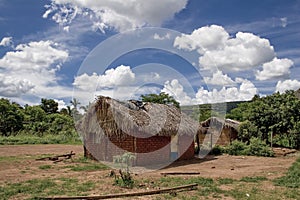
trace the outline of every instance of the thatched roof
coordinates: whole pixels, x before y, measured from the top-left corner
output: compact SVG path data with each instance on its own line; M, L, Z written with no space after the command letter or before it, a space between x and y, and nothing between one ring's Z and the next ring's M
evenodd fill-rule
M207 120L200 123L200 126L208 128L217 128L215 129L224 128L231 128L235 130L237 130L240 123L240 122L230 119L223 119L215 117L212 117L208 119Z
M186 134L191 135L195 135L197 132L199 124L185 114L180 112L180 110L174 106L161 104L149 103L145 103L137 101L131 101L121 102L108 97L99 96L97 100L92 104L83 118L76 125L78 131L84 135L93 133L100 134L121 136L124 134L154 135L167 136L179 134L180 135Z

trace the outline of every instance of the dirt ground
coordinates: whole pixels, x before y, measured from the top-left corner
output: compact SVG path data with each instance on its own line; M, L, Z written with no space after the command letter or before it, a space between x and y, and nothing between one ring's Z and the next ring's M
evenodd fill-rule
M6 157L6 159L0 160L0 184L7 182L17 182L37 178L69 176L75 176L79 175L86 178L96 176L105 176L110 170L106 170L99 172L68 172L64 169L64 165L70 165L71 161L67 163L62 162L60 163L54 164L50 161L36 161L36 158L48 155L58 155L68 153L72 151L76 153L77 158L83 156L83 147L79 145L15 145L11 146L0 146L0 159ZM247 176L265 176L271 179L282 176L296 159L296 156L290 156L270 158L246 156L236 156L223 155L219 156L209 156L203 159L196 158L193 160L176 162L166 168L159 170L135 175L142 178L145 177L150 177L161 176L161 173L170 172L199 172L201 177L218 178L229 178L238 179ZM41 165L51 165L60 166L53 169L47 170L38 170ZM18 162L11 162L14 158L18 158ZM34 171L34 173L23 173L27 171Z

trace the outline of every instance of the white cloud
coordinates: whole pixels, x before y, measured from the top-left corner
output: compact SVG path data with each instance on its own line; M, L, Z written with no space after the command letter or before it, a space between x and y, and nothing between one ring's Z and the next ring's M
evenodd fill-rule
M54 43L51 41L40 41L38 42L31 42L27 44L21 44L16 47L15 51L7 52L5 56L0 60L0 67L12 70L20 70L24 71L27 70L34 71L32 70L40 71L46 69L53 68L53 65L56 64L56 69L58 69L62 63L66 61L68 57L68 52L57 48L58 44Z
M36 96L43 97L52 94L66 93L62 87L58 86L57 81L59 79L56 74L60 67L68 58L68 52L63 50L57 49L59 45L50 41L41 41L37 42L31 42L27 44L21 44L16 47L14 51L7 52L0 60L0 67L2 75L0 83L0 89L6 88L7 92L2 91L0 95L6 97L10 97L14 96L17 97L24 94L30 94Z
M23 79L17 79L13 77L0 74L0 96L9 97L18 97L21 95L26 93L31 90L34 86L29 80Z
M185 91L184 92L184 87L180 84L178 80L167 81L164 86L161 92L165 92L173 96L176 100L180 102L181 105L193 105L197 104L216 103L224 102L237 101L251 100L258 91L254 84L248 80L240 78L236 78L236 83L240 85L237 87L227 87L229 88L224 87L220 90L215 89L211 90L207 90L202 87L200 87L194 97L189 97Z
M229 35L222 26L212 25L208 26L202 27L193 31L190 35L186 34L182 34L180 37L176 37L174 43L174 47L177 47L178 49L182 49L190 51L195 50L196 50L201 54L205 53L206 51L215 50L221 49L224 48L225 44L229 37Z
M274 58L271 62L265 63L264 63L262 67L264 69L261 71L257 71L256 74L256 79L261 81L266 80L277 78L279 78L288 77L290 73L290 67L293 66L294 62L289 59L282 59Z
M73 85L82 90L87 90L91 91L96 89L99 88L111 88L121 86L128 86L134 83L135 79L135 75L131 70L129 66L127 66L121 65L114 69L110 69L106 71L103 75L99 75L96 73L91 74L93 75L89 75L85 73L79 76L75 77L75 79Z
M166 0L162 1L158 0L147 1L139 0L113 0L115 1L107 0L96 1L92 0L52 0L51 5L46 6L47 10L42 17L49 18L52 14L52 19L59 24L64 26L71 23L77 16L85 17L94 23L94 28L97 27L102 31L108 28L112 28L118 31L123 31L147 25L156 26L160 26L165 21L172 18L174 14L184 9L187 3L187 0Z
M258 66L264 63L272 60L275 56L274 48L270 44L270 43L267 39L263 39L251 33L246 33L238 32L234 38L227 40L226 44L223 49L209 51L205 52L203 56L199 58L199 64L206 69L210 69L215 67L235 71L239 71L253 68Z
M272 60L275 56L274 48L270 44L269 40L262 38L251 33L238 32L232 39L222 26L212 25L207 27L203 27L196 30L190 35L183 34L175 39L174 46L180 49L191 51L196 49L200 55L199 60L199 65L206 69L212 69L214 68L225 69L233 71L239 71L256 67Z
M160 34L155 33L153 37L155 40L163 40L170 39L170 35L168 32L166 35L162 36L158 35Z
M13 44L12 37L6 37L2 38L2 39L0 43L0 46L4 46L5 47L14 45Z
M183 86L181 85L177 79L175 79L171 81L166 81L164 85L164 88L160 91L163 92L164 92L172 96L182 105L187 105L191 104L192 100L187 94L184 90Z
M201 104L210 103L218 103L223 102L240 101L251 100L256 93L257 95L257 89L253 83L248 80L239 78L237 78L235 82L240 83L239 87L230 87L228 88L224 87L220 90L214 89L211 91L206 90L202 87L197 91L196 97L197 103Z
M204 77L204 81L208 84L211 85L217 85L226 86L235 85L235 83L227 74L223 74L221 70L220 72L219 70L215 73L214 73L212 77Z
M298 90L300 87L300 82L297 80L286 80L284 81L278 81L277 85L276 86L276 92L284 93L287 90Z
M63 101L65 100L61 100L55 99L53 100L58 103L58 109L59 111L64 108L67 108L67 106L65 102Z

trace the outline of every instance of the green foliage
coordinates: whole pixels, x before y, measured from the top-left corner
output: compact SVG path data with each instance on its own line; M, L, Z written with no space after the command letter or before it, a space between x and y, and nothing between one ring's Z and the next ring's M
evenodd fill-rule
M221 155L224 153L224 148L218 145L217 145L213 147L209 154L212 155L216 155L214 156Z
M226 150L226 152L230 155L246 155L246 151L247 145L244 143L240 141L236 140L232 142L231 145L228 146Z
M74 124L74 119L70 115L63 113L58 113L58 103L51 99L41 99L41 105L30 106L26 104L24 109L19 105L15 103L11 103L8 99L0 99L0 136L6 137L8 138L4 138L0 137L0 144L34 144L65 143L69 143L78 142L78 135L76 132Z
M300 158L298 158L294 164L288 169L288 171L285 176L278 178L274 180L274 184L277 186L282 186L290 188L300 188Z
M236 140L232 142L232 144L227 147L225 151L226 152L230 155L238 155L257 156L270 157L274 156L274 154L270 147L263 141L262 142L259 138L255 138L253 136L250 140L250 144L248 145L245 143L241 141Z
M119 172L120 176L115 175L115 185L120 185L118 186L132 188L134 184L134 181L131 175L129 168L132 164L132 162L136 157L136 156L129 152L127 152L122 155L116 156L113 157L113 162L116 164L121 164L121 168L124 168L124 164L126 168L126 170L124 170L120 169Z
M257 156L270 157L274 156L274 154L270 147L268 147L266 143L258 138L256 138L252 137L250 140L250 145L247 146L246 150L246 154L250 156Z
M256 136L258 131L257 132L257 127L250 122L251 121L246 120L246 121L240 123L238 129L238 139L243 141L244 142L249 141L251 137L252 137Z
M42 98L41 101L41 107L47 114L51 114L59 112L58 111L58 103L56 102L52 99L46 99Z
M243 140L253 136L265 140L270 144L270 136L272 132L274 136L279 135L286 134L288 142L285 141L279 142L281 139L285 140L286 138L279 136L278 137L276 142L287 147L298 148L300 147L300 125L298 125L300 120L300 101L295 95L294 91L287 91L284 94L276 93L272 95L260 98L259 96L254 97L251 102L242 103L238 105L238 107L232 110L227 116L229 118L235 119L242 122L248 120L245 124L242 124L242 128L239 135Z
M151 102L153 103L173 105L179 108L180 106L179 102L178 102L174 99L175 98L171 96L166 93L162 92L159 95L155 94L153 94L141 95L141 100L144 102Z
M21 130L23 128L23 124L24 116L23 110L20 105L19 105L15 103L11 103L9 100L5 99L1 98L3 99L0 99L0 133L2 136L6 136L15 135L17 131Z
M92 164L78 165L72 166L68 166L68 168L69 168L73 171L94 171L103 170L110 169L107 166L100 163L96 163Z

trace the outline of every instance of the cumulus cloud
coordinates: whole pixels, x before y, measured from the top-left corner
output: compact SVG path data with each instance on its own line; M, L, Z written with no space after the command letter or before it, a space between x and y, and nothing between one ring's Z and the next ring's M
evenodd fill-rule
M182 105L190 105L192 102L192 98L188 96L186 92L184 91L184 87L181 85L177 79L175 79L171 81L166 81L164 85L164 88L160 91L163 92L164 92L172 96Z
M176 37L174 43L174 47L181 49L190 51L197 50L200 54L204 54L206 51L222 49L224 48L225 44L229 37L229 35L222 26L212 25L208 26L202 27L193 31L190 35L186 34L182 34L180 37Z
M114 69L110 69L106 71L103 75L99 75L96 73L91 74L93 75L89 75L85 73L79 76L75 77L75 79L73 85L82 90L87 90L91 91L96 89L99 88L111 88L121 86L128 86L134 83L135 79L135 75L131 70L129 66L127 66L121 65Z
M0 46L9 47L7 46L12 46L13 44L12 37L6 37L2 38L2 39L0 43Z
M189 51L196 50L200 53L199 62L200 66L206 69L219 68L234 71L239 71L256 67L272 60L275 56L274 48L267 39L261 38L251 33L238 32L234 37L230 37L228 32L226 32L222 26L212 25L211 26L203 27L196 30L190 35L183 34L175 39L174 44L175 47Z
M67 60L68 56L68 52L57 48L58 44L54 43L51 41L41 41L37 42L31 42L27 44L21 44L16 47L14 51L7 52L5 56L0 60L0 67L3 67L7 69L14 70L23 70L21 71L28 70L32 71L35 70L40 71L44 69L48 69L53 67L53 64L56 64L55 68L59 68L61 64Z
M234 85L235 83L227 74L223 74L221 70L220 72L219 70L215 73L214 73L212 77L204 77L204 80L207 84L212 85L216 85L225 86Z
M184 87L180 84L178 80L175 79L171 81L166 82L162 91L171 95L178 101L183 105L193 105L197 104L216 103L224 102L239 101L251 100L258 91L254 84L250 81L246 79L238 78L235 80L239 87L223 87L219 90L215 89L211 90L204 89L204 87L200 87L194 97L189 97L185 91L184 92Z
M0 96L9 97L18 97L26 93L31 90L34 86L30 81L25 79L21 80L10 76L5 76L0 74Z
M277 85L276 86L276 92L284 93L287 90L298 90L300 87L300 82L297 80L286 80L284 81L278 81Z
M261 71L257 71L256 74L256 79L261 81L266 80L277 78L281 78L288 77L290 73L290 67L294 64L292 60L288 59L282 59L274 58L271 62L265 63L264 63L262 67L264 69Z
M0 95L6 97L18 96L29 93L36 95L42 96L48 93L52 92L47 86L57 86L58 76L57 78L56 73L60 68L61 64L67 60L68 56L68 52L58 48L59 45L50 41L41 41L37 42L31 42L27 44L21 44L16 47L14 51L10 51L5 54L0 60L0 68L2 73L2 77L0 77L0 89L7 89L7 93L2 91Z
M147 1L139 0L130 0L126 1L120 0L103 0L99 1L89 0L52 0L51 4L46 6L46 11L43 15L44 18L49 18L51 15L53 20L63 26L70 24L78 16L85 17L93 22L94 26L103 31L108 28L112 28L118 31L124 31L129 29L141 27L146 25L159 26L165 21L172 18L174 14L184 9L188 1L189 0L166 0L162 1L158 0Z

